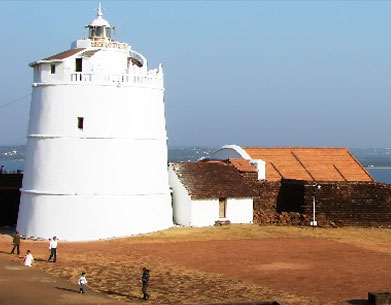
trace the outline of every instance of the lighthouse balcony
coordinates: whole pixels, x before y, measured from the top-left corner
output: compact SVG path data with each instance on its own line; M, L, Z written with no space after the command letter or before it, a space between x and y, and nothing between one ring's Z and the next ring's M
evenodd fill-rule
M35 83L35 86L40 85L45 85L49 84L53 85L60 84L74 84L76 83L104 85L129 86L140 87L145 87L159 89L163 89L163 75L159 73L137 74L132 73L128 74L112 74L89 72L74 72L72 73L65 73L60 76L62 77L47 77L43 78L40 82Z

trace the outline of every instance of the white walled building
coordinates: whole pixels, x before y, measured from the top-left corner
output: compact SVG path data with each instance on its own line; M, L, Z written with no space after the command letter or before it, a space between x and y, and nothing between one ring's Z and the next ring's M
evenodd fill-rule
M185 162L181 163L172 163L169 167L169 177L170 185L173 191L173 200L174 222L180 225L198 227L214 225L216 221L229 221L232 223L252 223L253 219L253 192L251 188L233 165L222 162Z
M23 236L46 238L56 235L63 240L94 240L156 231L172 226L172 212L167 169L167 139L163 97L164 93L162 68L148 70L146 58L133 50L129 44L115 41L111 38L113 29L103 17L99 7L97 17L87 26L89 38L73 42L71 49L29 64L34 70L34 76L23 183L17 229Z

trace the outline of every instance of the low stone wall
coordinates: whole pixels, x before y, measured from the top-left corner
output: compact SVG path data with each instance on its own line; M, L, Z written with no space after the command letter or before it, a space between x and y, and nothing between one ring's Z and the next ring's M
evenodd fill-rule
M283 180L279 182L257 181L253 180L251 183L254 191L254 223L263 224L304 225L308 225L312 218L314 196L316 199L316 217L319 225L328 226L376 226L391 227L391 185L374 182L321 182L290 180Z
M17 221L18 212L19 208L20 196L20 189L22 186L22 182L23 174L0 174L0 226L10 225L15 225Z
M391 185L374 182L324 182L320 183L306 182L300 182L304 188L304 196L302 209L305 214L312 214L314 196L316 200L316 213L325 215L330 220L339 225L368 226L382 226L391 227Z
M274 224L278 222L278 214L277 212L278 200L281 187L281 182L268 182L264 181L254 182L253 180L252 185L254 194L253 205L254 209L253 218L254 223L265 224Z

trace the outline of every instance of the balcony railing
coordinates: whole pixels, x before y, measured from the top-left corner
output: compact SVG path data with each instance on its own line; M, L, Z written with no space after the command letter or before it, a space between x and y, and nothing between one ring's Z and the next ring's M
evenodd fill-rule
M128 48L128 44L124 43L117 42L111 41L91 41L91 47L108 48L129 49Z
M90 73L76 72L70 74L70 82L91 83L113 83L126 85L133 86L131 85L138 86L159 88L163 88L163 81L162 77L151 75L145 75L123 74L100 74Z

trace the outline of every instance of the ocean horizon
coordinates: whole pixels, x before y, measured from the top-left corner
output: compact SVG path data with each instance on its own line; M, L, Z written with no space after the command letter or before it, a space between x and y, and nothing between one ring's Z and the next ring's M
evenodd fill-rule
M374 179L378 182L389 184L391 184L391 168L378 167L369 167L371 168L366 168L366 169ZM24 165L24 160L1 160L0 158L0 165L4 165L4 170L7 172L13 173L19 171L23 171ZM170 162L192 161L196 161L198 159L193 156L193 160L189 160L189 156L187 155L181 160L177 156L176 160Z

